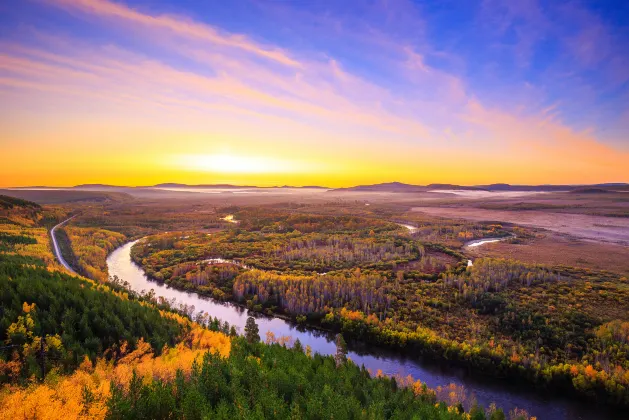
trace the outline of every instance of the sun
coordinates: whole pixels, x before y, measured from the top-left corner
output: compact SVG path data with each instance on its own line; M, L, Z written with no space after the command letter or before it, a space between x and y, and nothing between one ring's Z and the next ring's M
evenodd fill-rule
M199 155L190 154L181 156L178 160L177 165L188 170L203 172L208 172L230 174L273 173L292 172L296 170L296 165L289 161L275 158L258 156L250 156L227 154L201 154Z

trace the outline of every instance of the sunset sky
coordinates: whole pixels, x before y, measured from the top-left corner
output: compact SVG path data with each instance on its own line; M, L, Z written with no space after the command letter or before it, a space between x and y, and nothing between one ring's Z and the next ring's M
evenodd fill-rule
M0 186L107 184L148 185L164 182L345 186L381 182L484 184L488 183L574 183L629 182L629 1L395 1L331 1L22 0L0 2Z

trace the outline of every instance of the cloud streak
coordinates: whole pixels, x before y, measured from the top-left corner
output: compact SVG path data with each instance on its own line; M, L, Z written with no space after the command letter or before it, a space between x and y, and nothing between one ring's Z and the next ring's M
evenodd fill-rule
M595 129L575 129L561 121L561 103L555 101L550 106L538 87L529 88L533 101L520 104L514 100L502 106L493 100L486 101L468 76L436 64L439 60L464 64L464 58L430 45L427 38L429 20L422 20L418 36L407 38L402 31L386 32L400 18L406 26L417 11L404 2L388 5L383 26L355 26L351 45L358 48L365 63L359 68L349 59L323 51L255 41L263 37L232 33L189 17L152 13L117 2L102 0L38 0L43 8L70 15L99 28L102 34L95 39L68 31L64 35L48 27L35 30L27 24L15 39L0 42L0 93L6 100L0 122L11 126L11 135L0 139L9 151L16 151L23 140L44 143L48 140L31 133L32 128L17 126L15 117L36 120L52 114L58 117L49 123L56 138L66 136L77 142L98 138L98 147L116 146L106 163L129 147L127 133L133 133L137 148L150 146L153 163L147 163L146 170L158 176L160 164L168 154L228 154L240 149L251 155L276 154L279 161L311 162L312 173L298 171L305 183L318 183L317 178L339 183L398 179L409 182L590 182L628 179L629 174L623 162L629 161L629 154L599 141ZM524 27L548 28L546 16L531 1L529 6L508 9L497 32L504 34L515 21L526 20ZM104 124L115 126L115 138L87 133L90 128ZM541 38L518 39L528 58ZM139 36L132 44L119 41L120 30ZM460 165L470 160L483 169L472 173ZM11 168L12 179L29 169ZM328 22L340 31L344 18ZM165 134L156 140L153 133L161 128ZM579 60L589 64L586 50ZM293 20L288 10L281 18ZM110 33L110 42L101 41Z
M241 35L230 35L222 34L214 28L191 20L164 15L152 15L141 13L120 4L104 0L41 0L47 3L72 11L77 11L89 15L94 15L113 20L120 24L134 25L138 24L148 28L160 31L167 30L175 34L227 47L234 48L292 67L300 67L300 63L281 50L262 46Z

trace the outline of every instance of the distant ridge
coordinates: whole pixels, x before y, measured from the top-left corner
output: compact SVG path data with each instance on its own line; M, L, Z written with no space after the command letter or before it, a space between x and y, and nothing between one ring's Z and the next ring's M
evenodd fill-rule
M228 184L203 184L191 185L179 183L160 183L148 188L204 188L227 189L244 189L259 188L254 186L244 186Z
M293 189L317 189L328 190L331 188L326 187L311 185L298 187L286 185L279 187L255 187L258 188L274 188Z
M328 190L328 187L316 186L312 185L306 186L292 186L288 185L278 186L263 186L245 185L223 184L194 184L172 183L162 183L153 185L141 186L128 186L94 183L92 184L81 184L73 186L59 186L55 187L45 186L31 186L11 187L8 189L19 190L35 189L42 190L90 190L94 191L103 190L147 189L156 188L170 188L193 189L200 189L204 188L211 189L297 189L317 189Z
M95 191L114 191L123 192L131 190L172 189L209 189L242 190L287 189L318 189L330 192L366 192L399 193L417 193L439 191L454 191L459 190L501 192L561 192L582 191L586 189L608 191L629 191L629 183L574 184L570 185L513 185L505 183L498 183L483 185L466 186L460 185L435 183L423 186L410 184L395 181L383 183L359 185L350 187L336 188L330 188L312 185L304 186L292 186L288 185L263 187L250 185L218 184L202 184L162 183L149 186L119 186L107 184L82 184L71 187L56 187L40 186L11 188L11 190L26 190L30 189L45 190L72 190Z
M433 190L484 190L487 189L481 186L464 186L449 184L429 184L426 189ZM503 184L506 185L508 184Z
M429 192L439 190L443 191L469 190L497 192L569 192L574 190L593 189L598 189L605 191L615 188L625 189L629 188L629 184L625 183L613 183L586 185L514 185L503 183L498 183L486 185L468 186L464 186L452 184L430 184L426 186L406 184L398 182L385 183L366 185L361 185L353 187L340 188L329 190L332 192L377 192L402 193L408 193Z
M322 189L326 190L329 188L318 186L292 186L288 185L278 186L247 186L228 184L204 184L192 185L177 183L161 183L147 188L179 188L183 189L190 188L204 189L202 188L213 189Z
M627 187L629 184L625 183L605 183L607 184L561 185L521 185L499 184L493 184L480 187L492 191L531 191L550 192L571 191L579 189L596 188L601 189L605 189L617 187Z
M391 182L387 183L384 183L368 185L361 185L353 187L342 188L332 189L329 191L336 192L348 191L369 192L398 192L402 193L419 192L423 192L427 191L427 187L423 186L407 184L398 182Z
M10 209L14 207L23 207L39 209L42 207L36 203L31 201L5 195L0 195L0 208L5 209Z
M77 189L87 189L91 190L98 189L111 189L130 188L128 187L122 186L118 186L106 184L81 184L70 188Z

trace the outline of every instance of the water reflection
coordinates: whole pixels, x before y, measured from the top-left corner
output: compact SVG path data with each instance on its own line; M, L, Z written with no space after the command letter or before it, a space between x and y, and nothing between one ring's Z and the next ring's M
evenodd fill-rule
M374 372L379 370L388 375L400 374L404 376L409 374L433 388L454 383L462 385L473 394L479 403L486 407L493 402L507 411L516 407L526 409L530 414L542 419L570 420L575 419L588 420L618 417L610 413L603 413L601 409L562 398L555 398L547 394L543 396L529 390L521 389L505 381L469 375L465 369L455 368L446 364L429 361L362 343L350 342L348 355L356 364L364 366ZM211 299L202 297L195 293L180 291L149 280L140 267L133 263L130 257L130 251L135 241L117 248L107 259L110 276L114 275L129 283L132 289L139 292L154 290L156 296L194 306L195 313L204 312L228 322L242 333L247 318L250 314L248 310L234 304L218 302ZM281 318L252 313L257 319L261 337L265 337L267 332L272 332L276 337L287 336L300 340L303 346L310 346L314 352L328 355L336 352L332 334L328 332L296 325Z

